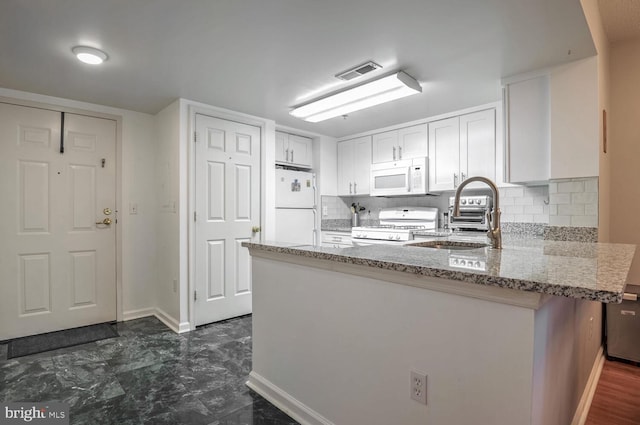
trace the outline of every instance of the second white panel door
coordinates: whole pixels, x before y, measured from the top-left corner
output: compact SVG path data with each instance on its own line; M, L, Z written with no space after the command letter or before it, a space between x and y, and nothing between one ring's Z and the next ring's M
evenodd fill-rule
M197 325L218 321L252 313L251 294L250 257L247 249L241 246L242 242L250 240L253 226L260 226L260 128L253 126L196 114L196 131L198 135L195 151L195 204L197 217L195 232L195 320Z

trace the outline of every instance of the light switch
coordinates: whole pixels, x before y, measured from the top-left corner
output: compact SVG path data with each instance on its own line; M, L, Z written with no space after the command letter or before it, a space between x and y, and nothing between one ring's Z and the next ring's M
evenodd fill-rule
M137 214L138 212L138 207L137 203L130 203L129 209L129 213L132 215Z

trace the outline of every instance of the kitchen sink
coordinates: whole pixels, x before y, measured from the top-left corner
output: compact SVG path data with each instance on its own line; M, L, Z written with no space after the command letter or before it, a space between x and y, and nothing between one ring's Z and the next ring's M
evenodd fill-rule
M422 247L434 249L459 250L468 250L487 247L489 244L481 243L468 242L454 241L439 241L429 241L409 244L405 246Z

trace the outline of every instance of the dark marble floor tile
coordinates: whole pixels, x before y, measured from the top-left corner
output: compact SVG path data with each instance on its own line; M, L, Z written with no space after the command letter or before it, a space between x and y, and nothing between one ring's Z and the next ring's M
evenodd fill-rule
M219 419L210 425L299 425L299 423L275 407L257 394L253 403L237 410L224 417Z
M254 400L254 392L249 389L245 384L246 379L241 380L237 380L226 385L201 394L198 397L211 413L214 418L221 418L240 408L250 405Z
M145 424L135 407L123 396L119 396L104 402L78 407L71 407L70 412L70 424L75 425L141 425Z

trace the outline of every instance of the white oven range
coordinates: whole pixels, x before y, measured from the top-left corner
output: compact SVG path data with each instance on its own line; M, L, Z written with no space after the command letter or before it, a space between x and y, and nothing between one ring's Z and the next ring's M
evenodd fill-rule
M386 244L401 245L413 242L414 238L414 231L419 230L435 230L437 226L438 209L427 207L398 207L396 208L386 208L381 210L379 214L380 225L376 226L367 226L353 227L351 232L352 242L354 246L362 246L378 244Z

